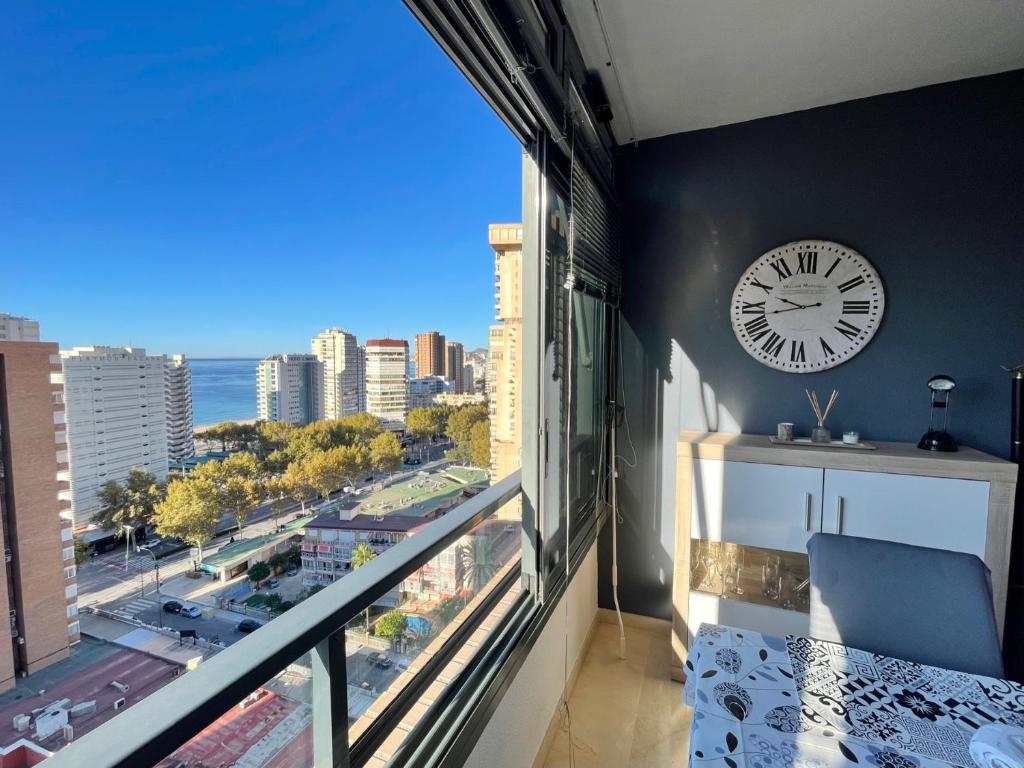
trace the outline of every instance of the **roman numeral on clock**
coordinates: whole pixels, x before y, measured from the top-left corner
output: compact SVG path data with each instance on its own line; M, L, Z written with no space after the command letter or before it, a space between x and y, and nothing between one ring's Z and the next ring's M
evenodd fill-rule
M842 314L868 314L870 310L870 302L865 300L866 301L843 301Z
M819 337L819 341L822 349L823 354L830 356L836 355L834 351L823 338Z
M836 258L835 260L826 272L824 277L828 278L839 264L841 260L840 258Z
M756 278L752 278L752 285L763 289L766 293L770 293L773 288L762 283Z
M838 319L838 324L834 329L850 340L855 340L861 332L861 329L854 325L842 319Z
M762 350L767 354L776 357L778 357L785 344L785 339L775 332L773 331L762 346Z
M804 342L802 341L798 342L795 340L791 342L790 359L791 357L791 362L806 362Z
M798 253L798 262L797 273L816 274L817 264L817 251L808 251L806 252Z
M755 318L745 323L744 327L748 335L753 341L757 341L769 333L770 329L766 317L762 315Z
M742 314L765 314L765 301L757 302L749 302L743 301L743 305Z
M791 276L793 274L784 258L780 258L771 264L772 267L778 275L780 281Z
M841 293L844 293L866 283L863 277L859 275L841 284L837 287Z

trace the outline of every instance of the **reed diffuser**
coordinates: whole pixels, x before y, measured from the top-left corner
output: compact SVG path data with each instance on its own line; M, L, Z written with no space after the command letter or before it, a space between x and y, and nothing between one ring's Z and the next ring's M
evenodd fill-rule
M833 390L824 409L821 408L818 397L815 391L811 391L804 389L816 417L817 421L817 426L811 430L811 441L814 443L823 443L827 444L831 442L831 434L829 429L825 425L825 421L834 405L838 395L838 390Z

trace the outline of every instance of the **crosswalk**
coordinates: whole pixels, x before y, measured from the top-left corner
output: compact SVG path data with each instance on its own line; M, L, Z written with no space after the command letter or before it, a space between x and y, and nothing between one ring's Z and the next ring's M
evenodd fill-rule
M159 606L156 600L143 598L137 598L122 605L113 611L114 614L129 619L133 618L138 614Z

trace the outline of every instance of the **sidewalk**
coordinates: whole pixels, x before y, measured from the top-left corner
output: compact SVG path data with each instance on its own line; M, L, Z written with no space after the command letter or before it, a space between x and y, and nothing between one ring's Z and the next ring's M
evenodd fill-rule
M194 646L187 640L181 645L177 639L153 630L133 626L127 623L89 613L82 613L80 617L81 630L83 634L146 653L153 656L185 666L195 659L210 658L216 651Z

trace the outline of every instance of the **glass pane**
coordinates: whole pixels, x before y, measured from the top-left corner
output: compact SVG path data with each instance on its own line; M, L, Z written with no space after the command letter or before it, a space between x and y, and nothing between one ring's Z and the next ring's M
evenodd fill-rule
M809 613L809 560L807 554L722 542L691 539L690 580L691 589L743 602L767 605Z
M570 413L569 446L569 506L575 524L579 522L577 518L589 509L596 499L602 468L603 420L606 398L606 339L605 304L594 297L578 292L572 292L572 358L570 375L571 395L568 405Z
M157 764L159 768L170 768L229 765L251 765L266 768L303 768L312 765L311 655L305 654L284 670L226 712L214 722L169 756Z
M437 653L459 627L518 561L522 544L518 522L492 517L482 523L398 584L362 615L352 620L346 628L346 644L349 704L350 739L353 743ZM476 632L456 654L456 664L467 661L481 638ZM406 725L425 710L426 703L421 701L402 720Z

